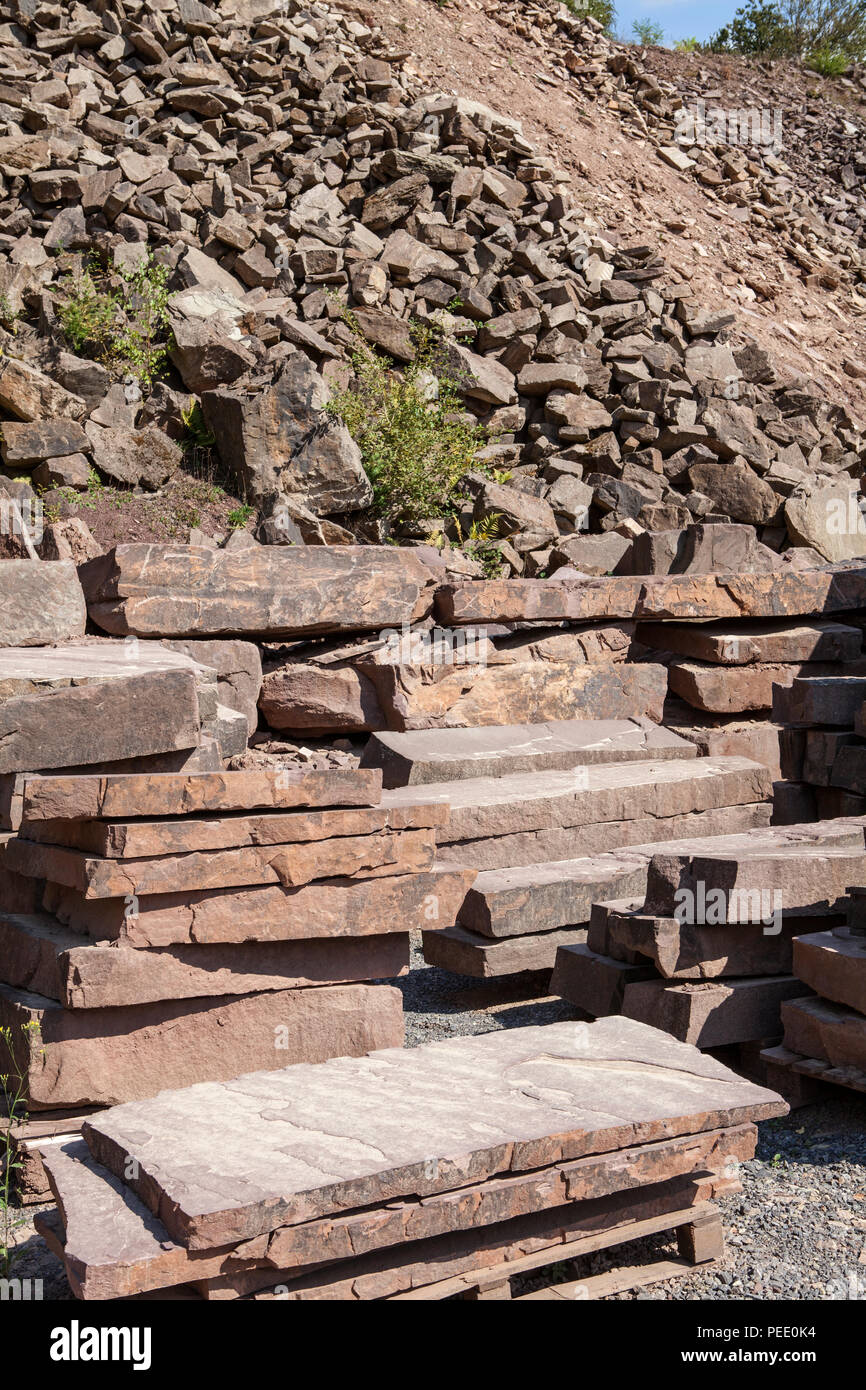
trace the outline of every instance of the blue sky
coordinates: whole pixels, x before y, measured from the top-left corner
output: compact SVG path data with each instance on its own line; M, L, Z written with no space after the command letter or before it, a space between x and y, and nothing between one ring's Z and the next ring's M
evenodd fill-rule
M705 40L731 19L742 0L708 0L704 3L698 3L694 0L616 0L616 31L625 38L632 38L632 21L649 18L662 25L665 32L664 43L671 46L675 39L691 37Z

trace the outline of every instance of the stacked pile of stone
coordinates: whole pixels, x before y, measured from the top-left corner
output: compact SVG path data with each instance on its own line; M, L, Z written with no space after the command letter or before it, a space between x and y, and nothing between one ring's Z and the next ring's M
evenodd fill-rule
M716 1258L724 1248L718 1212L708 1199L739 1190L738 1167L755 1153L755 1121L787 1111L778 1095L740 1079L716 1061L630 1020L611 1019L592 1024L561 1024L512 1030L238 1077L230 1083L196 1086L102 1112L84 1123L82 1139L46 1145L45 1162L59 1208L36 1219L47 1241L65 1262L72 1290L82 1299L105 1299L146 1293L166 1297L360 1300L443 1297L495 1289L507 1298L510 1276L643 1234L685 1227L680 1247L695 1262Z
M736 316L703 307L679 270L669 272L650 244L621 245L576 204L567 174L525 138L518 120L456 95L426 91L408 59L368 24L302 0L257 0L253 13L171 0L135 14L2 5L0 147L4 358L0 382L5 493L32 506L36 489L87 489L92 473L116 485L154 491L183 476L191 395L238 492L261 512L263 538L296 545L383 539L389 523L404 535L445 533L456 545L483 522L504 572L535 575L572 563L607 574L634 537L707 520L739 522L753 530L766 564L781 564L788 547L814 547L827 559L864 553L862 536L827 537L826 503L849 503L864 453L856 421L812 380L783 381L759 345L731 337ZM480 442L457 510L417 521L371 515L373 491L357 441L326 406L360 342L404 366L418 356L413 321L437 336L439 375L455 384ZM130 277L152 274L150 256L166 271L170 367L150 389L131 392L63 330L69 293L95 257L117 301L128 302ZM627 100L633 57L577 20L557 42L582 45L584 63ZM80 516L48 526L42 553L90 557L100 549ZM772 178L748 207L788 210ZM586 549L587 528L601 544Z
M774 694L773 717L785 721L799 741L798 756L799 784L791 788L803 818L827 818L866 813L866 719L864 715L866 680L860 662L853 662L836 675L807 676L805 672L786 689L780 689Z
M705 1048L775 1040L781 1036L780 1010L807 992L793 965L800 938L843 922L848 884L859 881L866 866L863 818L799 827L774 827L744 836L718 837L701 847L671 847L652 856L647 869L645 892L636 900L597 902L593 908L586 944L560 948L551 988L594 1017L618 1012L668 1031L677 1038Z
M793 1073L795 1077L837 1084L859 1092L866 1092L866 910L866 890L855 885L848 896L847 921L829 930L799 936L794 943L793 967L797 977L815 994L786 1002L781 1010L784 1027L783 1045L761 1053L769 1075Z
M445 805L382 806L380 774L372 770L271 771L28 778L24 791L21 827L5 844L2 865L14 882L35 885L38 911L3 915L0 1018L12 1031L17 1071L26 1078L25 1103L31 1112L111 1104L154 1094L162 1086L222 1080L247 1070L260 1070L403 1043L402 995L387 982L407 971L410 929L452 920L475 875L466 870L433 871L436 829L448 821Z

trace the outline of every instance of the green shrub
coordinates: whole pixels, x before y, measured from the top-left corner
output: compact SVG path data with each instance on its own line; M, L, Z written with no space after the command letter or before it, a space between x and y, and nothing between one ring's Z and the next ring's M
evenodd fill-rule
M632 31L637 41L644 47L661 45L664 35L663 26L656 21L649 19L632 21Z
M94 257L80 274L67 276L61 283L57 313L63 332L74 350L99 360L118 379L130 376L148 390L166 365L170 338L168 327L168 269L148 254L137 267L117 271L123 289L113 287L109 274Z
M616 13L613 0L565 0L566 7L578 17L590 16L603 26L605 32L612 34L616 18Z
M674 49L679 52L698 52L702 51L702 44L697 38L691 37L689 38L681 39L674 41Z
M458 382L447 368L440 338L419 324L411 325L416 349L415 361L397 371L386 357L367 344L349 312L345 318L352 330L355 344L352 359L356 381L346 389L335 391L325 409L342 420L359 446L364 467L373 489L374 513L397 525L440 515L452 508L459 479L471 468L475 452L487 441L479 427L464 421Z
M866 0L777 0L776 4L762 0L747 0L746 4L737 10L733 20L709 39L710 51L736 53L766 57L799 57L824 53L846 56L847 60L861 58L866 52Z
M231 530L244 529L253 515L255 510L253 506L244 502L227 514L226 521Z
M827 46L821 46L808 53L804 59L805 67L824 76L838 76L845 72L850 65L851 59L848 54Z

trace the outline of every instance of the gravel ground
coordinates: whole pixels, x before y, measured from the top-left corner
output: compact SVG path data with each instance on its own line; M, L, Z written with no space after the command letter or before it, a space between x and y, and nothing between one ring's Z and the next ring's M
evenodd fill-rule
M743 1193L721 1202L728 1252L719 1266L614 1297L619 1300L866 1300L866 1097L828 1087L828 1099L760 1125L757 1157L742 1168ZM426 966L414 946L411 973L398 982L404 996L407 1047L458 1035L580 1018L579 1012L560 999L546 996L547 972L484 982ZM676 1253L675 1241L660 1235L561 1264L514 1284L517 1292L597 1274L620 1265L647 1263ZM36 1208L30 1208L18 1235L21 1258L13 1273L22 1278L42 1278L45 1300L67 1300L72 1297L60 1262L49 1252L31 1224Z

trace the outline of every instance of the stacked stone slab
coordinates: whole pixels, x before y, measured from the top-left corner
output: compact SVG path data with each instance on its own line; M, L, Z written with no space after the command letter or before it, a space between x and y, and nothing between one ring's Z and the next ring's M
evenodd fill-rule
M776 827L746 836L721 837L682 852L675 845L653 855L647 867L645 892L634 899L595 903L585 945L564 946L558 951L552 989L592 1016L617 1012L664 1029L680 1039L707 1048L779 1038L785 1003L807 992L794 964L800 938L842 922L848 884L866 868L862 817L801 827Z
M785 720L801 740L799 793L804 811L816 817L832 817L862 814L866 809L866 719L864 715L866 680L859 663L852 663L836 675L796 679L788 689L777 691L774 698L774 716Z
M84 1123L82 1140L46 1144L45 1163L59 1208L39 1219L39 1230L64 1261L74 1293L85 1300L144 1294L175 1298L185 1290L209 1299L253 1297L307 1301L449 1296L475 1280L512 1274L580 1252L582 1240L611 1245L650 1230L690 1225L693 1260L722 1253L717 1215L707 1199L739 1189L737 1166L755 1152L755 1121L786 1112L778 1095L738 1078L713 1059L628 1019L519 1029L242 1076L229 1083L200 1085L101 1112Z
M223 1079L244 1072L402 1043L402 997L388 981L407 971L410 928L451 922L475 874L466 870L434 871L435 829L448 821L445 804L386 807L380 803L381 777L377 771L335 770L32 777L25 783L20 831L5 842L2 867L15 885L37 886L37 910L0 917L0 1015L13 1031L18 1071L26 1077L26 1103L30 1112L109 1104L153 1094L162 1086Z
M793 966L796 975L813 994L788 1001L781 1010L784 1027L783 1046L764 1051L761 1056L773 1074L791 1072L800 1077L841 1085L859 1092L866 1092L866 909L866 895L859 879L854 881L847 903L847 920L833 929L803 935L795 940Z

